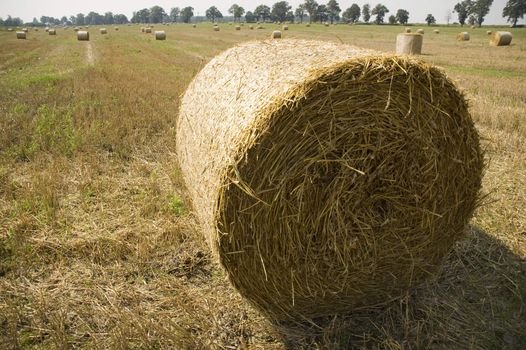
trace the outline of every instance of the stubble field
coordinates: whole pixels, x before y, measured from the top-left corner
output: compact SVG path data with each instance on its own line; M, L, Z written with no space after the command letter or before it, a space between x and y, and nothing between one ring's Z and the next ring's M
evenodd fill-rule
M17 40L15 34L0 29L0 349L109 349L284 349L288 348L447 349L526 349L526 29L512 30L514 37L511 47L489 47L486 29L469 29L472 41L456 42L457 27L441 27L438 35L426 26L422 59L440 66L466 91L477 128L483 137L487 166L484 181L485 205L477 210L467 237L457 244L437 278L411 291L403 299L377 310L362 310L326 321L326 326L284 338L237 294L213 258L200 233L178 170L175 127L180 95L197 72L216 54L242 41L268 38L277 25L266 24L261 30L222 25L220 32L213 32L211 24L187 25L160 26L167 34L167 41L155 41L153 35L140 33L139 26L108 27L108 35L99 34L99 27L90 27L90 42L78 42L72 29L58 29L55 37L42 30L28 32L28 40ZM285 37L331 40L392 53L396 35L404 28L393 26L320 26L290 25Z

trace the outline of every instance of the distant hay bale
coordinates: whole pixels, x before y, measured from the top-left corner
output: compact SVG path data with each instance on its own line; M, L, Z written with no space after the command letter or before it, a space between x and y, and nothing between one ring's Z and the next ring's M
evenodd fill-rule
M39 29L37 28L33 28L34 31L39 31Z
M48 34L49 35L56 35L56 29L49 29Z
M152 28L151 27L147 27L146 29L145 27L145 33L152 33Z
M213 28L214 31L220 31L220 30L219 26L215 25Z
M308 23L307 22L306 27L310 27L310 24Z
M22 31L17 31L16 34L17 39L26 39L26 32Z
M475 25L471 25L471 29L475 29L476 28Z
M235 30L237 31L241 30L241 27L239 26L235 26Z
M114 29L115 31L119 31L119 27L115 27Z
M81 30L77 31L77 40L80 41L89 41L89 32L87 31L79 31Z
M460 41L469 41L470 39L470 34L467 32L462 32L457 35L457 40Z
M492 31L489 30L485 33L488 35L492 35Z
M289 29L287 25L285 25L281 28L283 29L281 30L288 31L288 29Z
M100 34L107 34L107 29L105 28L101 28L100 30Z
M22 31L26 33L28 32L28 28L22 28Z
M79 27L75 27L74 30L76 32L77 32L81 29Z
M325 23L323 24L327 27L329 27L329 23Z
M258 25L256 29L264 29L263 26L259 25Z
M166 35L165 31L155 31L155 39L158 40L164 40L166 39Z
M417 29L416 33L419 34L424 35L425 33L423 29Z
M277 30L276 30L272 32L271 37L273 39L281 39L282 35L281 31Z
M422 53L423 39L423 35L416 33L402 33L397 35L396 44L396 55L419 55Z
M249 27L250 30L253 30L254 28L253 24L252 26L251 24Z
M49 27L45 27L45 31L48 32L49 32L50 27L49 29Z
M436 29L434 31L435 34L440 34L440 30Z
M196 24L193 24L192 27L195 28L196 28Z
M13 29L12 28L8 28L7 31L9 32L13 32Z
M145 33L145 29L147 29L145 27L141 27L141 32L144 33Z
M412 31L412 29L408 27L405 28L405 33L411 33Z
M478 134L463 96L442 70L406 56L393 56L336 43L283 39L240 44L212 59L191 82L181 102L177 122L176 150L182 173L196 216L213 252L237 290L268 317L277 320L303 320L343 313L390 302L435 273L457 240L464 236L466 227L479 200L483 163Z
M490 41L490 45L495 46L507 46L511 44L512 38L512 33L503 31L497 31L491 35Z

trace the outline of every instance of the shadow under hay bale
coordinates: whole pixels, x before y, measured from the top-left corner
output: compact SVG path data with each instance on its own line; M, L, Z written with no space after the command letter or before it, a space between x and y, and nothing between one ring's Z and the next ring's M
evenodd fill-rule
M462 94L440 69L406 57L380 55L376 52L332 43L296 40L271 40L241 44L212 59L190 84L182 100L177 125L177 151L183 175L197 216L211 248L239 292L268 317L276 321L314 319L387 303L404 295L408 289L434 275L455 242L465 234L465 228L477 204L483 165L478 136Z

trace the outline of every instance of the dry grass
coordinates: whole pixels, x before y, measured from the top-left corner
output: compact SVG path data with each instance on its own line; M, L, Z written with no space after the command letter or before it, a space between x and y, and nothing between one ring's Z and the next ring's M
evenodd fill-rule
M167 34L179 40L156 46L153 36L139 36L137 26L124 27L116 34L92 37L93 52L105 65L85 63L87 46L78 42L73 31L52 38L43 31L33 32L28 40L17 40L13 32L0 31L0 276L0 348L127 348L282 349L288 347L398 349L402 348L517 349L526 347L525 321L526 277L526 196L526 124L522 122L526 111L525 78L526 32L515 29L511 47L489 47L485 31L474 32L470 42L458 43L454 40L459 28L440 28L443 35L428 37L423 58L444 67L467 90L478 129L486 138L484 145L489 162L483 184L490 203L476 211L471 233L454 249L437 279L414 290L401 300L384 308L326 320L326 327L310 330L308 338L303 329L284 340L229 286L222 271L211 260L209 250L195 227L194 216L189 210L174 154L175 138L174 127L178 99L191 79L211 57L240 41L268 37L269 31L236 31L233 27L214 34L209 24L193 29L180 25L167 27ZM349 26L291 25L291 36L339 41L379 50L393 48L397 27Z

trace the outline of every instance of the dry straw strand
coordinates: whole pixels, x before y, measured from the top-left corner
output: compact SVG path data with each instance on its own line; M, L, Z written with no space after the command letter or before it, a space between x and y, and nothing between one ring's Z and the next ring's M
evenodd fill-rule
M193 80L182 99L177 125L177 151L182 171L197 217L212 249L240 293L273 320L301 320L342 313L391 301L434 273L457 240L464 235L466 226L479 201L483 162L478 133L469 114L464 96L441 70L410 57L385 55L355 47L325 42L284 39L245 43L230 49L211 60Z

